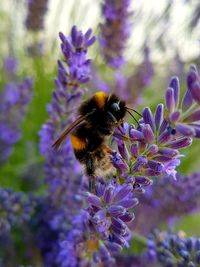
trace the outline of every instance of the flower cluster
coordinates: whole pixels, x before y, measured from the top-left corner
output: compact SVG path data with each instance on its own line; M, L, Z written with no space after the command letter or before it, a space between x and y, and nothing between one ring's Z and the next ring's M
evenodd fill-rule
M199 266L200 262L200 239L195 237L186 238L183 232L176 234L169 232L160 232L156 229L151 235L148 242L148 255L151 260L155 260L155 259L165 267L171 266L174 267L186 267L184 266L192 267Z
M5 71L7 75L16 75L18 67L18 61L16 60L17 59L11 56L9 56L5 58L3 64L4 62L3 66L4 70Z
M63 63L60 59L58 62L58 75L55 84L56 88L52 95L52 101L47 107L49 115L49 119L42 127L40 131L40 149L41 153L45 158L45 175L48 186L48 196L46 200L48 204L43 207L41 211L49 210L48 214L41 212L40 218L37 223L37 228L40 233L45 230L46 236L53 236L47 245L45 239L45 235L38 235L37 240L41 248L44 260L48 266L53 266L57 260L58 246L60 238L63 234L67 235L72 223L74 217L81 207L83 200L79 192L83 177L80 170L79 164L75 159L73 150L67 138L61 149L56 150L51 147L64 128L70 124L76 115L77 106L79 105L81 98L85 91L82 87L90 80L90 68L91 63L87 56L87 49L95 42L95 37L91 36L92 30L90 29L84 34L74 26L69 37L66 37L60 32L61 46L64 58ZM63 257L59 256L58 262L62 262Z
M48 1L49 0L27 0L28 8L28 12L25 23L26 24L26 28L31 31L36 32L43 29L44 27L44 16L47 11Z
M199 125L200 116L198 99L200 95L200 84L197 72L195 68L191 67L187 78L188 84L188 88L183 99L182 109L178 110L179 98L180 89L179 86L178 78L174 77L171 79L170 86L166 91L166 109L162 103L157 106L154 116L153 115L151 109L147 107L143 109L142 116L136 128L132 125L124 125L124 135L129 134L125 136L129 141L128 147L121 139L117 140L119 154L114 153L112 158L113 164L124 177L128 175L133 175L137 177L146 177L171 176L176 178L176 168L180 163L180 157L182 156L179 151L180 150L191 145L193 137L199 138Z
M24 117L27 110L28 105L32 99L32 95L33 87L31 78L26 78L18 83L11 82L7 84L3 90L0 95L0 153L0 164L4 162L9 156L11 154L13 145L21 138L20 124Z
M113 266L115 261L113 257L114 255L119 253L124 245L128 247L128 241L131 237L131 232L126 224L134 219L133 207L138 204L138 200L134 196L132 190L132 180L122 185L118 185L114 179L108 183L102 181L97 183L96 189L97 195L90 193L86 194L88 205L87 209L73 218L72 227L66 239L61 244L62 249L59 258L60 266L70 266L68 262L71 262L72 266L77 266L77 261L82 264L86 261L95 264L102 263L106 266Z
M116 68L120 68L124 64L123 51L125 47L125 43L129 36L131 26L130 25L129 18L131 14L129 10L130 0L119 0L115 1L110 0L103 2L102 9L102 13L106 21L102 24L100 26L101 31L100 44L102 48L102 53L105 59L112 67Z
M132 180L130 180L122 185L118 185L113 181L105 185L101 184L98 184L97 189L97 195L92 194L88 192L87 200L89 204L88 209L94 227L96 231L101 239L110 241L114 247L115 243L119 246L123 246L127 244L126 238L130 238L130 232L126 224L134 219L134 214L132 211L133 207L138 204L138 199L134 197L133 191Z
M200 101L200 81L199 76L197 70L195 66L191 66L187 78L187 89L181 103L180 103L179 99L180 91L179 81L178 81L177 77L173 77L170 82L169 87L166 91L166 107L167 109L166 118L172 128L176 129L177 133L181 134L184 136L189 136L199 138L200 136L200 126L198 122L200 119L200 107L199 109Z
M52 94L52 102L47 107L50 118L42 127L40 134L41 137L40 142L40 148L41 154L45 156L46 159L45 168L46 177L49 183L51 195L58 201L58 198L69 198L68 193L73 194L74 190L70 190L70 181L73 181L71 186L74 187L74 182L72 177L76 177L77 183L80 183L79 164L74 164L74 157L72 148L68 140L61 150L57 151L53 150L52 145L65 126L70 124L79 104L81 97L84 93L84 89L80 90L81 85L86 83L90 78L90 61L87 57L87 49L95 42L95 37L91 37L92 32L91 28L84 34L74 26L72 29L71 34L69 38L65 37L64 34L60 33L60 38L62 42L61 47L67 67L59 59L58 64L58 76L55 81L56 89ZM68 190L67 194L61 194L62 191Z
M152 184L152 177L171 176L176 179L176 168L180 163L181 149L191 145L193 136L185 134L177 129L177 124L172 124L169 118L169 111L170 101L166 92L166 109L162 103L157 106L154 117L150 108L143 108L142 117L137 123L137 127L124 123L123 127L117 129L114 139L117 143L118 151L112 153L111 161L117 170L117 178L105 181L104 177L96 183L96 194L86 193L86 199L88 204L83 213L76 215L76 202L71 193L77 190L76 196L79 201L78 208L82 206L84 202L83 196L85 192L81 192L78 163L75 167L72 149L67 141L61 151L52 151L48 144L53 142L63 126L69 124L82 95L83 91L80 91L80 85L86 83L90 78L90 62L86 57L87 48L94 42L94 38L90 38L91 32L90 30L84 35L73 26L69 39L62 34L60 36L62 43L61 47L67 65L67 69L61 61L58 62L58 78L55 83L57 88L53 93L52 103L48 107L50 119L43 127L40 133L41 137L41 152L46 158L46 174L50 187L50 199L55 206L64 208L66 204L74 207L74 211L65 211L68 217L68 229L65 233L65 237L61 243L61 251L57 259L61 266L70 266L69 260L73 265L90 263L97 264L101 262L107 266L113 264L114 260L113 256L121 250L124 246L128 246L128 241L132 236L127 223L131 222L134 218L133 208L139 202L135 196L137 192L144 192L144 188ZM171 89L178 98L179 92L178 78L172 78ZM78 220L80 228L74 227ZM64 121L68 114L68 122ZM124 136L116 135L118 132Z

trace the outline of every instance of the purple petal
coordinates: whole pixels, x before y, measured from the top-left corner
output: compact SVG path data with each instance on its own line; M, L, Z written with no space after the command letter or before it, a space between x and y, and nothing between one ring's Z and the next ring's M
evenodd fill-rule
M184 121L189 122L193 122L200 121L200 109L199 109L195 111L191 114L191 115L187 117Z
M143 112L143 116L144 122L145 124L149 124L150 125L153 132L154 132L155 128L155 124L152 113L150 109L151 108L145 107L147 108L144 108Z
M106 187L104 194L104 200L106 203L110 203L112 200L114 189L115 188L111 185L107 186L109 187Z
M159 140L158 138L160 144L164 144L170 140L171 136L170 132L166 130L159 136Z
M131 129L129 132L129 134L130 138L137 139L143 139L144 138L143 134L139 131L135 129Z
M122 173L124 174L128 173L128 169L129 169L128 165L124 162L120 155L115 152L112 154L112 158L111 156L113 166L117 169Z
M75 47L76 46L77 34L77 27L74 25L71 30L71 35L72 43Z
M140 165L144 165L148 163L148 161L146 157L147 156L139 156L137 159L137 163Z
M128 199L125 199L118 202L115 204L123 206L125 208L132 208L138 204L139 202L137 198L132 198Z
M130 148L130 151L133 156L136 157L139 155L139 149L138 144L134 143L133 143Z
M146 176L157 176L161 175L161 172L156 171L152 169L148 168L149 169L146 169L144 173L145 173Z
M95 195L88 193L87 199L90 204L97 207L101 207L102 203L101 204L101 199Z
M160 127L159 131L159 135L161 135L166 129L168 125L168 121L165 119L163 119L163 120Z
M120 190L114 195L113 201L116 202L120 201L121 200L129 195L129 193L133 191L133 187L129 182L128 184L124 184L122 185Z
M190 91L191 86L197 81L198 81L198 74L196 68L193 66L191 66L187 77L187 86Z
M148 186L152 184L152 182L148 177L142 176L135 176L135 179L136 183L140 184L142 186Z
M176 126L177 133L178 132L183 135L186 136L194 136L195 134L195 132L193 128L188 125L182 123L177 123Z
M152 129L149 124L145 124L142 128L142 132L144 136L145 141L149 144L151 144L155 139L154 133L153 133Z
M167 156L163 155L159 155L153 158L153 159L162 163L164 163L168 162L172 160L172 157Z
M168 147L175 149L179 149L187 147L191 145L192 143L192 138L188 137L184 137L184 138L178 140L172 141L168 143L167 144Z
M177 109L179 102L180 89L180 85L178 77L172 77L171 81L170 82L169 87L173 89L174 91L174 95L175 105Z
M115 254L115 253L118 254L122 251L123 247L122 249L122 246L114 242L108 242L108 244L106 244L106 245L111 252Z
M152 169L159 172L163 172L162 171L164 167L164 165L163 164L153 160L148 160L148 166Z
M185 111L187 110L192 106L193 102L193 98L191 92L188 90L187 90L183 98L182 103L182 110Z
M181 115L179 111L177 111L173 112L170 116L170 120L173 124L174 123L176 122L180 119Z
M178 155L179 153L177 150L169 148L160 148L159 150L160 154L164 155L165 156L173 158L174 157Z
M89 39L86 43L87 48L88 47L92 45L92 43L93 45L96 40L96 38L94 35L93 37Z
M195 131L195 136L196 138L200 138L200 125L192 125Z
M124 215L119 217L122 221L126 222L130 222L135 219L135 217L134 213L132 213L126 212Z
M194 100L199 104L200 104L200 82L198 81L197 81L193 83L189 89L191 93Z
M163 120L163 112L164 108L163 104L159 104L156 109L155 116L155 121L156 129L158 130Z
M113 232L118 235L123 235L121 236L125 235L126 231L126 229L119 228L114 225L111 225L112 229L112 233Z
M126 209L124 207L117 205L113 205L108 208L108 212L109 212L111 216L115 217L119 217L124 215L126 213Z
M173 89L169 87L168 89L167 87L165 99L166 99L166 107L169 113L172 113L174 111L175 107L174 91Z
M87 41L90 37L92 33L92 29L90 27L85 34L85 38Z
M93 222L96 224L98 224L102 222L102 221L106 219L106 211L103 209L102 209L98 211L93 218Z
M130 157L126 144L122 141L120 142L118 142L118 150L121 156L126 160L128 160Z
M153 155L157 153L159 149L157 145L153 144L154 145L150 145L148 149L148 153L151 155Z

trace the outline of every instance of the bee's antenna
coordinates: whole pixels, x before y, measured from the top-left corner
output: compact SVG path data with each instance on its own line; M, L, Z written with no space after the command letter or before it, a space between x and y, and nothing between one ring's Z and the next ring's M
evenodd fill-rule
M129 110L126 110L134 120L137 124L139 126L140 126L138 121Z
M129 107L125 106L126 110L130 110L136 113L137 114L142 117L142 115L140 113L133 109Z

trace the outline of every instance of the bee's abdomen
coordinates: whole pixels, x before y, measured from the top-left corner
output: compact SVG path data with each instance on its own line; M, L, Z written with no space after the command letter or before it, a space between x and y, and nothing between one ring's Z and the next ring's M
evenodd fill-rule
M111 157L109 152L108 154L108 152L103 145L102 146L98 148L95 152L93 156L94 158L94 163L95 175L98 176L105 176L114 174L116 171L111 162Z
M70 135L71 141L71 143L74 150L81 151L86 149L87 145L87 141L86 139L73 134Z

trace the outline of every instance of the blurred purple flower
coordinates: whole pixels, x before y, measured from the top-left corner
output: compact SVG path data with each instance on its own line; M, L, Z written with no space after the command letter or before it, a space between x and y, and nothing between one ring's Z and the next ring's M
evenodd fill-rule
M42 30L44 27L44 17L48 7L48 0L27 0L28 13L26 19L25 24L27 29L31 31L36 32Z
M200 265L200 241L198 237L186 238L182 232L175 233L169 232L159 232L158 230L154 230L152 234L150 235L148 243L148 248L147 255L151 255L151 259L151 260L155 259L154 264L156 264L155 260L163 265L162 266L166 267L171 266L183 266L194 267Z
M79 163L75 161L73 150L68 139L62 149L56 151L52 149L52 144L65 126L71 123L74 119L78 104L80 103L81 97L84 93L84 89L81 90L81 85L85 84L90 78L90 61L87 57L87 48L94 43L95 37L91 36L92 32L90 29L84 34L74 26L71 31L71 35L69 37L65 37L63 33L59 34L61 41L61 47L65 60L66 64L63 64L59 59L58 64L58 75L55 84L56 88L52 95L52 102L47 107L50 119L42 127L40 133L40 152L46 157L45 170L46 177L50 187L50 195L59 203L58 198L63 199L63 203L66 203L66 198L70 200L69 195L74 195L74 191L70 187L78 186L81 182L81 176L79 165ZM64 194L65 190L69 193Z
M20 124L24 117L26 113L28 105L32 99L33 91L32 78L27 78L22 81L18 83L8 83L5 87L0 96L0 163L3 163L9 156L11 154L13 145L21 138Z
M11 56L8 56L8 57L4 59L4 64L3 66L6 73L10 75L16 75L18 67L18 61L16 60L17 59Z
M64 63L58 60L58 74L55 83L56 88L52 94L52 101L47 107L49 118L40 131L40 152L45 158L45 175L48 188L47 207L44 207L40 220L38 222L37 226L42 232L45 227L46 236L53 236L48 245L45 240L45 235L38 235L37 239L43 251L42 255L47 266L55 266L59 260L59 266L70 266L68 261L75 264L79 259L72 260L73 256L72 249L74 245L65 243L60 248L59 244L63 235L67 236L71 234L70 229L74 227L73 222L78 215L82 206L83 200L81 193L81 184L83 183L84 177L81 171L79 163L75 159L73 150L68 139L60 150L53 150L52 145L63 129L72 122L75 118L77 107L79 105L81 98L85 91L83 87L90 80L90 68L91 63L87 56L87 48L94 43L95 37L91 36L92 32L90 29L84 34L74 26L71 31L71 35L67 37L62 33L59 34L61 41L61 47L64 58ZM70 256L67 260L65 257L64 249L66 245ZM50 210L46 214L45 210Z
M199 108L200 100L200 80L196 68L193 66L191 66L187 78L187 89L181 104L179 98L180 92L180 88L179 81L177 77L172 77L168 88L166 91L166 105L168 113L167 118L169 122L171 128L181 135L190 137L194 137L199 138L199 132L198 130L200 118Z
M123 56L123 52L126 45L126 41L130 34L131 27L129 19L132 13L129 10L130 4L130 0L119 0L115 1L109 0L104 2L102 5L102 14L106 22L100 25L101 32L100 43L103 55L107 63L111 65L114 68L120 68L125 62Z

